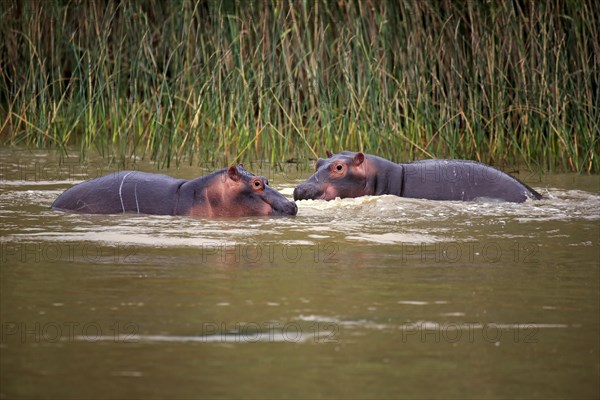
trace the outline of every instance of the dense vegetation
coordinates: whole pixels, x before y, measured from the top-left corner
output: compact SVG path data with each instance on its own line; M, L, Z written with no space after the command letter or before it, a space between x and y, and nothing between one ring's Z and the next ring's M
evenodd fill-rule
M242 1L35 1L1 0L0 9L0 143L67 149L77 146L84 155L91 149L121 157L150 157L162 164L211 158L265 160L307 159L331 150L363 150L399 161L433 157L472 158L494 164L527 164L533 168L599 172L600 70L600 8L596 0L504 1L454 1L446 0L390 1L367 0Z

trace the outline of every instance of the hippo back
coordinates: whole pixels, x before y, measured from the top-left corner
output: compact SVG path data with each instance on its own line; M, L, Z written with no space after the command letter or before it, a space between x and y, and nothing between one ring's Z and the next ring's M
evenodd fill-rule
M146 173L137 171L121 171L77 184L60 195L51 207L58 210L98 214L129 213L160 214L174 215L179 198L179 188L186 180L176 179L166 175Z
M403 185L401 197L422 198L434 200L458 200L462 201L481 200L500 200L512 202L522 202L528 199L541 199L541 195L531 188L517 179L501 171L487 165L474 161L433 159L401 164L403 171Z

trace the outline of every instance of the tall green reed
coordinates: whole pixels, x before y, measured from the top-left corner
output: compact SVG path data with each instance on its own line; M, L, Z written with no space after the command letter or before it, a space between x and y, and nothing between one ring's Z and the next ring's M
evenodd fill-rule
M122 158L148 157L163 165L217 158L223 161L305 159L322 155L326 149L369 151L398 161L432 157L467 158L495 164L526 165L535 168L599 172L600 70L600 11L594 0L566 1L461 2L432 0L395 2L363 1L238 2L198 1L81 1L21 2L16 0L0 2L0 142L69 150L76 146L84 157L89 150Z

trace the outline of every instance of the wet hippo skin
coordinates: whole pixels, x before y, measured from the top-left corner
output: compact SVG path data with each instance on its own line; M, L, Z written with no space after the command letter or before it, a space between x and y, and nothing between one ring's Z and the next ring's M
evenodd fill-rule
M278 216L293 215L297 213L296 203L288 200L278 192L270 187L266 178L254 175L247 171L240 164L189 181L170 177L166 175L147 173L136 171L123 171L110 174L78 184L66 190L53 203L52 208L56 210L84 213L101 214L130 213L170 215L186 215L200 217Z
M352 198L367 195L380 195L389 194L403 197L439 200L472 201L472 200L522 202L528 199L541 199L541 195L531 188L517 179L488 165L472 161L434 159L398 164L373 155L345 151L335 155L327 152L329 158L317 160L316 172L294 190L294 200L315 199L331 200L337 198Z

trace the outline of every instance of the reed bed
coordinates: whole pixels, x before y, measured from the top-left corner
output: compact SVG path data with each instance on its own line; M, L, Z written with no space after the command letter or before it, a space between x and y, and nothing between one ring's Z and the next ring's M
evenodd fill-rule
M226 162L256 160L276 162L321 157L326 149L367 151L398 161L436 157L473 159L496 165L526 165L534 169L599 172L600 70L600 8L595 0L505 1L501 2L432 0L408 1L179 1L32 1L0 0L0 143L80 151L83 158L90 151L126 159L150 158L162 166L218 158Z

